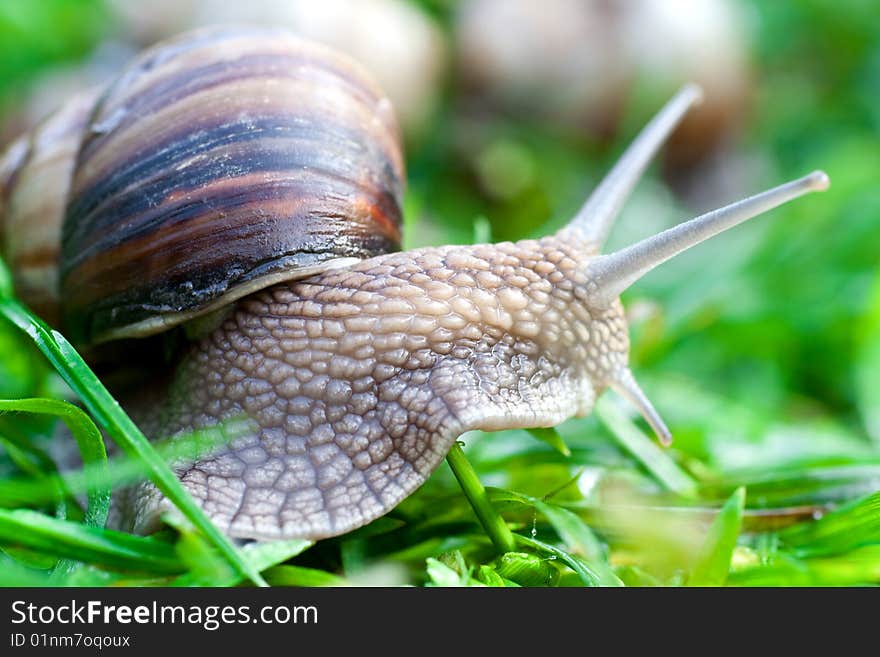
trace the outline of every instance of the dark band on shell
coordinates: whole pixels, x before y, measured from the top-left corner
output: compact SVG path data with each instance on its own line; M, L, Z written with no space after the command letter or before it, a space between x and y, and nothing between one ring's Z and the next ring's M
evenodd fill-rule
M300 277L338 258L361 258L399 249L404 166L398 132L389 101L357 64L326 49L277 31L214 29L166 43L141 55L103 95L82 143L64 225L62 278L64 327L77 342L88 343L152 332L185 320L272 283Z

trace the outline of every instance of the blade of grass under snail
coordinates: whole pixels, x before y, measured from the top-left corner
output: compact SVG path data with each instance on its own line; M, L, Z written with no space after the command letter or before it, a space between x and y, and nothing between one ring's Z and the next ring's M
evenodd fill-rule
M176 550L182 561L188 567L188 571L171 582L172 586L234 586L240 583L242 575L230 568L228 563L218 554L216 547L207 542L203 535L195 531L188 521L167 513L164 518L165 523L175 528L178 532L179 538L176 544ZM252 542L241 548L240 553L258 573L295 557L313 545L312 541L300 539Z
M626 450L634 457L668 490L686 498L696 497L696 482L685 472L659 447L619 410L606 395L597 400L594 411L599 420L604 424Z
M198 506L148 440L123 410L67 340L59 333L51 329L15 300L7 296L0 299L0 314L28 335L77 395L91 414L128 455L143 462L151 479L162 493L198 528L214 543L233 567L259 586L266 586L265 581L241 556L235 547L210 520ZM0 267L4 280L0 280L0 292L8 290L9 274L5 267Z
M490 492L490 498L494 501L514 501L532 508L544 516L571 552L589 559L599 559L603 558L601 546L596 536L583 520L571 511L534 497L513 491L493 488Z
M152 538L136 536L122 532L85 526L80 523L60 520L26 509L10 510L0 509L0 543L30 548L46 554L128 570L167 573L181 572L184 568L172 545Z
M532 428L526 430L531 436L547 444L564 456L567 457L571 456L571 451L564 441L562 437L554 427L549 427L545 428Z
M103 527L106 522L110 504L110 489L106 482L107 456L103 440L98 429L88 416L80 409L64 401L40 398L14 400L0 400L0 412L19 412L45 414L57 417L68 427L78 446L84 465L89 466L99 477L90 479L86 492L88 501L83 523L95 527Z
M42 471L34 472L32 478L0 478L0 507L12 508L17 506L46 504L55 501L58 495L58 485L62 485L65 495L80 495L97 486L110 489L143 481L147 476L142 462L124 456L115 458L95 467L88 463L81 469L58 474L53 462L46 463ZM226 444L236 436L239 430L244 430L245 424L234 421L212 426L177 437L171 441L160 441L152 444L165 462L174 462L180 460L192 461L209 455L214 448Z
M279 565L265 571L264 576L271 586L321 587L346 585L346 580L334 574L322 570L292 565Z
M51 459L40 451L35 449L28 449L29 445L23 445L16 439L11 439L3 434L0 438L0 444L11 461L24 473L40 481L40 495L33 496L28 493L34 488L26 485L27 491L22 491L16 484L19 482L9 482L0 478L0 507L12 508L20 505L53 503L55 507L55 516L61 519L67 519L70 504L76 504L73 494L65 485Z
M515 550L515 542L510 529L492 505L486 492L476 473L458 443L454 443L446 458L446 460L480 522L499 554Z
M737 538L742 526L745 497L745 488L738 488L725 503L708 529L707 535L694 564L687 582L688 586L722 586L726 583Z
M104 527L110 507L110 487L101 480L106 480L107 456L103 440L99 430L87 415L77 407L64 401L40 398L14 400L0 400L0 412L19 412L50 415L59 418L65 423L78 446L83 463L100 476L89 478L85 491L87 496L87 507L82 520L85 525L95 527ZM77 562L69 559L62 559L53 567L53 577L62 577L76 567ZM58 494L65 493L61 478L54 473L49 478Z

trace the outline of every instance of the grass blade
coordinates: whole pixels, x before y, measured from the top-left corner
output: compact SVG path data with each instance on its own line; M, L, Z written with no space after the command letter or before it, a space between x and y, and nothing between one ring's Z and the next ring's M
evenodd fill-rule
M561 436L555 428L550 427L548 428L535 428L527 429L527 432L535 438L549 445L565 457L571 456L571 452Z
M346 580L332 573L325 571L306 567L287 565L280 565L268 569L264 574L270 585L277 586L316 587L337 586L346 586Z
M0 587L42 587L51 586L52 582L44 572L37 571L23 566L13 560L0 555Z
M686 473L659 447L616 407L606 395L598 400L594 411L599 419L612 433L626 450L634 457L668 490L688 499L696 496L696 482Z
M57 500L59 483L67 495L77 495L87 492L91 486L101 485L110 489L143 481L147 476L143 463L124 456L108 460L107 465L96 469L87 464L82 470L64 472L63 480L58 474L53 462L44 455L35 453L36 457L47 461L41 461L42 471L31 471L33 479L11 478L0 479L0 507L13 507L48 503ZM166 463L181 460L192 461L210 455L216 447L227 444L245 428L243 423L234 420L194 431L186 435L177 437L173 440L151 443ZM28 445L20 445L17 437L13 444L22 448Z
M47 415L61 419L69 429L77 444L84 466L91 469L97 476L89 478L85 490L87 497L87 507L82 519L83 523L88 526L102 528L106 523L110 505L111 492L109 486L101 480L106 480L107 456L103 438L92 420L80 409L65 401L42 398L29 398L16 400L0 400L0 413L22 413ZM53 461L49 463L49 477L44 477L55 491L61 504L66 505L65 499L67 491ZM54 572L55 577L61 577L70 572L76 567L76 562L64 558L55 565ZM66 518L66 506L63 515L55 514L60 518Z
M771 564L752 567L731 573L728 583L737 586L859 586L880 583L880 545L868 545L837 556L798 559L787 554L778 555Z
M603 583L604 578L602 574L594 569L592 565L564 550L544 542L517 534L515 535L517 542L559 559L567 565L578 575L585 586L595 587L609 585ZM618 580L618 586L622 586L622 583Z
M876 445L880 445L880 388L877 384L880 367L880 272L875 277L870 297L866 304L866 311L862 320L857 324L855 332L858 345L857 356L854 360L855 367L854 380L857 404L869 436L874 440Z
M160 491L212 542L235 569L259 586L266 586L265 582L240 554L232 543L210 520L189 494L149 441L123 410L72 346L60 333L50 328L18 302L10 298L2 298L0 302L0 314L28 335L66 382L77 394L87 409L126 454L145 465L150 478Z
M588 525L572 511L534 497L513 491L501 489L490 489L490 496L495 501L507 501L512 500L531 507L544 515L570 550L574 553L591 559L602 558L603 552L600 542Z
M839 554L862 546L880 543L880 491L845 505L814 522L795 526L787 529L780 533L780 539L800 557Z
M297 539L264 542L260 541L250 543L241 548L241 552L255 570L260 573L273 568L300 554L313 545L312 541ZM225 572L217 573L208 578L199 578L196 573L188 572L175 579L172 585L177 586L210 585L216 587L228 587L238 585L242 578L240 574L233 572ZM307 586L312 584L297 584L301 586ZM308 571L312 569L302 569Z
M604 550L590 527L572 511L530 496L508 490L492 489L492 500L512 500L531 507L546 517L573 557L581 557L588 562L590 570L595 574L596 585L605 586L621 586L622 582L605 562Z
M40 482L40 495L31 495L21 490L15 480L0 479L0 507L13 507L53 502L55 506L55 516L61 519L67 519L71 505L78 509L78 503L59 475L54 463L45 453L26 443L22 444L15 439L10 439L5 435L0 435L0 443L11 461L23 472L35 478ZM31 491L34 487L26 484L25 488Z
M101 527L105 525L109 509L111 495L109 486L102 481L106 479L107 457L104 442L99 430L88 416L80 409L69 403L57 400L40 398L13 400L0 400L0 412L20 412L51 415L59 418L68 427L78 446L84 466L89 467L97 474L105 477L91 478L86 492L88 503L83 522L89 526Z
M0 541L9 545L28 548L60 557L140 572L174 573L181 572L184 568L172 545L151 538L135 536L122 532L91 527L78 523L59 520L30 510L16 510L12 511L0 509Z
M687 582L689 586L722 586L726 583L737 538L741 530L745 500L745 488L738 488L723 506L709 528L707 537L698 555Z
M465 455L460 446L456 443L449 452L446 460L484 529L490 538L497 551L501 553L512 551L515 545L511 531L490 502L486 491Z
M243 548L242 552L254 568L259 572L282 563L302 553L313 545L312 541L300 539L285 540L262 542L253 542Z

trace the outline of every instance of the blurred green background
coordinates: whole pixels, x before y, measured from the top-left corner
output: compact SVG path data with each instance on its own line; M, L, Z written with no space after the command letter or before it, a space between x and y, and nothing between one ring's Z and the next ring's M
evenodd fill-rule
M810 0L778 2L727 2L738 19L729 36L742 56L734 63L743 81L724 101L723 117L704 134L696 129L697 154L678 136L677 152L667 153L640 184L614 232L610 246L615 249L696 214L822 167L831 176L831 190L793 203L695 249L658 269L626 293L623 301L632 311L633 369L676 437L669 457L701 481L706 500L720 500L738 485L749 484L747 505L753 508L843 501L880 489L880 4L872 0ZM415 77L433 84L419 118L404 121L409 182L406 204L407 246L535 237L557 228L572 215L635 133L689 75L688 66L663 77L631 65L598 118L540 106L554 100L546 84L496 93L485 80L475 80L459 44L464 1L424 0L409 4L430 22L440 41L431 73ZM101 0L0 0L0 140L8 140L37 121L60 91L98 82L150 39L203 21L193 15L157 28L146 15L173 3L105 2ZM566 462L522 432L467 437L470 456L488 482L542 496L579 474L583 499L594 493L584 474L646 473L643 465L610 437L594 418L567 422L560 430L576 454ZM57 392L55 379L12 330L0 324L0 397L16 397ZM450 488L452 479L444 471L411 501ZM701 80L709 96L730 81ZM551 13L553 3L532 3Z

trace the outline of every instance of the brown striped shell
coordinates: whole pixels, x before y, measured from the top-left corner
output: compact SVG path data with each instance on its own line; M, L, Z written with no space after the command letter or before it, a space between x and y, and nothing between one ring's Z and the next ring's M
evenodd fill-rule
M58 265L62 225L76 156L82 136L97 97L97 89L76 95L64 106L37 126L32 132L13 143L0 161L0 213L2 229L3 254L11 268L17 294L42 317L51 324L57 325L59 321L59 283Z
M215 28L187 34L144 51L102 95L80 145L62 232L61 285L63 327L77 343L86 344L150 334L205 313L266 286L399 248L404 167L401 146L390 102L356 63L327 49L278 31Z

